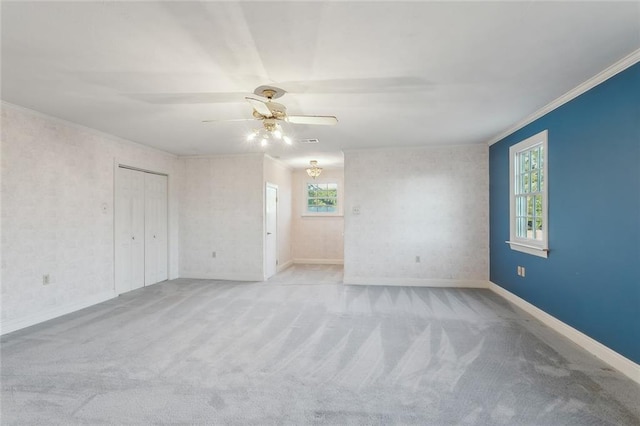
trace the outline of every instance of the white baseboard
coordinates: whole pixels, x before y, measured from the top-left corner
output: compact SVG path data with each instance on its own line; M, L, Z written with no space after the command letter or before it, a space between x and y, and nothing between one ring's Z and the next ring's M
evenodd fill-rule
M113 291L109 291L96 295L71 303L46 309L41 311L36 314L30 315L24 317L6 320L0 322L0 335L6 334L34 325L92 306L111 299L118 296Z
M525 311L549 327L580 346L596 357L600 359L638 383L640 383L640 365L627 358L549 314L514 294L490 281L489 283L489 289Z
M391 286L404 286L427 287L465 288L488 288L488 282L484 280L465 280L443 279L399 278L377 277L368 277L346 276L343 279L343 283L349 285L368 285Z
M279 264L277 268L277 272L280 272L290 267L294 264L294 260L290 260L282 264Z
M340 265L344 264L344 260L342 259L323 259L303 258L295 258L297 259L293 259L293 263L296 264L317 264L336 265Z
M254 281L259 282L264 281L264 277L259 274L245 274L223 273L191 273L187 271L181 274L180 278L185 279L204 279L211 280L234 281L248 281L252 282Z

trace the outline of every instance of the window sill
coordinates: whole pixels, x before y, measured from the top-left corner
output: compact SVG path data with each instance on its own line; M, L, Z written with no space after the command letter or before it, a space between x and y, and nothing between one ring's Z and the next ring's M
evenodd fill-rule
M301 217L343 217L343 214L335 213L336 214L330 213L320 213L316 214L310 213L304 213L306 214L302 214Z
M549 249L526 244L512 241L505 241L505 243L509 244L512 250L521 252L525 253L544 258L548 258Z

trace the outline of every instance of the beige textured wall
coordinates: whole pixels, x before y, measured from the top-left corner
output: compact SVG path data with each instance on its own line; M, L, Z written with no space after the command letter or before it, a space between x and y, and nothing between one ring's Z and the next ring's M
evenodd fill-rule
M170 278L178 277L178 198L179 174L178 161L175 156L21 108L2 103L2 219L2 312L0 320L4 332L42 321L107 299L114 296L114 174L116 161L137 167L169 174L169 264ZM45 286L42 279L45 274L50 274L52 283Z
M366 150L345 152L345 283L444 285L485 286L488 279L488 242L489 212L488 147L484 145L444 146L419 148ZM360 214L354 214L353 207L359 207ZM416 256L420 256L420 263L416 263Z
M264 197L263 154L248 154L194 158L183 158L179 160L183 169L183 185L181 189L180 210L180 277L197 278L243 280L263 280L263 244L264 214L263 203ZM211 256L214 250L217 257Z
M292 237L294 262L301 263L309 262L314 263L342 263L344 258L343 243L343 236L344 220L343 216L328 216L324 217L304 216L304 191L307 182L312 181L304 170L296 170L293 175L293 200L292 209L293 213L292 222L293 226ZM328 179L336 179L341 183L342 189L341 194L344 195L344 171L340 169L324 169L319 180Z

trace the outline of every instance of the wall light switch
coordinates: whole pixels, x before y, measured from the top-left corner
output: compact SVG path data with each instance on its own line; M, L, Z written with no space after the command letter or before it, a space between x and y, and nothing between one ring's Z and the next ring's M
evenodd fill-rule
M354 215L359 215L360 213L360 207L358 206L354 206L352 209L353 216Z
M525 267L521 267L521 276L524 277L525 277Z

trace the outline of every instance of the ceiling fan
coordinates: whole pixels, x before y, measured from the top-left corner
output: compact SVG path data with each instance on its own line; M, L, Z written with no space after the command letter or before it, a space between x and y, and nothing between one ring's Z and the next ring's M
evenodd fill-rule
M260 86L254 90L254 94L262 97L265 99L259 99L252 97L245 97L245 99L253 108L253 118L245 119L217 120L205 120L202 122L240 121L257 120L262 121L263 127L269 134L273 134L278 139L283 138L282 129L279 122L285 122L295 124L326 125L335 125L338 121L335 116L303 115L293 115L287 114L286 106L273 100L281 97L287 92L280 88L272 86ZM256 137L259 132L255 132L249 136L250 140ZM285 142L290 143L288 138L284 137ZM263 137L263 145L267 143Z

